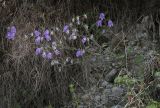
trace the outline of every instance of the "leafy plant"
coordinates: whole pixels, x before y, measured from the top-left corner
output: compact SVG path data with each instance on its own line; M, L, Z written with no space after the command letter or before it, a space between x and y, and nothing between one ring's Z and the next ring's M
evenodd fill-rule
M160 108L160 102L154 101L153 100L145 107L148 108Z
M115 78L114 83L119 84L124 84L130 86L131 86L136 83L136 79L128 77L128 75L123 75L125 76L119 76Z

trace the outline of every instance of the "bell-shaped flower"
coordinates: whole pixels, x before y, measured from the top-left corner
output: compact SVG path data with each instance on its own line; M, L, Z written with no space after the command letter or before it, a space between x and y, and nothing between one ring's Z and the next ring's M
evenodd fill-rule
M65 25L63 29L63 32L67 33L69 30L69 26L67 25Z
M41 41L41 37L39 35L35 40L36 45L39 45Z
M105 14L104 13L100 13L99 18L100 20L104 20L105 18Z
M112 27L113 25L113 24L112 20L109 20L107 25L109 26L107 27Z
M87 40L86 36L83 36L82 40L81 40L83 44L85 44Z
M49 35L49 30L47 28L44 33L44 35Z
M49 52L49 54L48 52L46 56L48 60L49 58L49 60L52 59L53 56L51 52Z
M97 27L102 27L102 20L98 20L96 23Z
M76 53L76 57L82 57L84 55L85 51L83 50L78 49Z
M51 37L48 29L46 29L44 33L45 38L47 41L51 41Z
M35 54L38 55L40 55L42 52L42 48L36 48Z
M42 34L37 30L35 30L34 33L35 37L38 37Z
M60 55L60 51L57 49L56 48L54 52L55 54L56 55Z
M45 35L45 39L48 41L51 41L51 39L50 35Z
M10 40L14 40L15 36L15 34L11 32L7 32L7 34L6 38Z
M10 40L14 40L16 35L16 28L17 27L14 26L10 27L7 33L7 34L6 38Z

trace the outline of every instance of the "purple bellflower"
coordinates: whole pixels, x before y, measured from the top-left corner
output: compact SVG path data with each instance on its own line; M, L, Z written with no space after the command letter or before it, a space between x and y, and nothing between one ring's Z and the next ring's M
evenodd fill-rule
M47 41L51 41L51 39L50 35L46 35L45 38Z
M41 48L37 48L35 52L36 55L38 55L42 53L42 49Z
M100 20L104 20L105 18L105 14L104 13L100 13L99 18Z
M16 33L16 28L17 27L13 26L11 28L10 26L9 32L8 30L6 38L10 40L14 40Z
M82 57L84 55L85 51L83 50L78 49L76 53L76 57Z
M96 23L97 27L102 27L102 20L98 20Z
M39 45L41 41L41 37L39 35L35 40L36 45Z
M69 31L69 26L67 25L65 25L63 29L63 32L67 33L68 29Z
M49 30L47 28L44 33L45 39L48 41L52 40L51 39L49 32Z
M52 59L53 56L51 52L49 52L49 54L48 52L46 56L48 60L49 58L49 60Z
M37 30L35 30L34 33L35 37L38 37L42 34Z
M86 36L83 36L82 40L81 40L83 44L85 44L87 40Z
M57 50L54 51L55 55L60 55L61 54L59 50L55 49Z
M113 24L112 20L109 20L108 23L108 27L112 27L113 25Z

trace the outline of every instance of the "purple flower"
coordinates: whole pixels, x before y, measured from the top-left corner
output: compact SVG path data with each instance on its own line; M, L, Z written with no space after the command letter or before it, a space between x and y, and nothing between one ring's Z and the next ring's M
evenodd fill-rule
M16 33L16 28L17 27L14 26L10 27L7 33L7 34L6 38L10 40L14 40Z
M113 24L112 20L109 20L108 23L108 27L112 27L113 25Z
M63 33L64 31L65 33L69 30L69 26L67 25L65 25L63 29Z
M49 35L49 30L47 28L44 33L44 35Z
M83 36L82 40L81 40L83 44L85 44L87 40L86 36Z
M99 19L102 20L106 19L105 18L105 14L104 13L100 13Z
M78 49L76 53L76 57L82 57L84 55L85 51L83 50Z
M39 45L41 41L41 37L39 35L35 40L36 45Z
M97 27L101 27L102 25L102 20L98 20L96 23Z
M51 39L50 35L45 35L45 39L48 41L51 41Z
M49 30L47 28L44 33L45 39L48 41L52 40L51 39L49 32Z
M34 33L35 37L38 37L42 34L37 30L35 30Z
M14 40L15 36L15 33L13 33L9 31L8 30L6 38L10 40Z
M42 49L41 48L37 48L35 52L36 55L38 55L42 53Z
M55 52L54 50L55 55L60 55L60 51L56 49Z
M52 59L53 56L51 52L47 53L47 57L46 55L47 59Z

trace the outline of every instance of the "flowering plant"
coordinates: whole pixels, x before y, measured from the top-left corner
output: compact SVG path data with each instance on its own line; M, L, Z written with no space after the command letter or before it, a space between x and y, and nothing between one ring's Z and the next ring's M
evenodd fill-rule
M97 16L97 21L92 24L89 24L89 19L87 15L85 14L82 16L73 17L70 23L66 23L63 27L56 27L51 29L47 28L44 29L42 28L35 29L33 33L34 37L35 49L35 55L43 58L47 60L51 61L51 65L59 64L61 63L63 64L76 62L83 59L84 58L91 55L92 57L99 50L97 42L98 36L99 35L104 32L109 28L113 27L113 23L111 19L107 20L106 17L105 13L100 13L98 17ZM6 38L10 40L14 40L16 35L16 26L12 26L8 28L8 32L7 33Z

